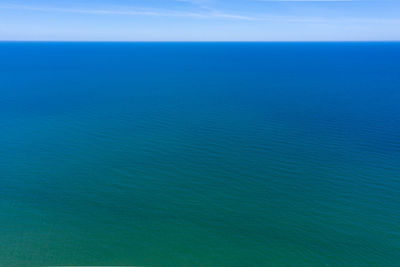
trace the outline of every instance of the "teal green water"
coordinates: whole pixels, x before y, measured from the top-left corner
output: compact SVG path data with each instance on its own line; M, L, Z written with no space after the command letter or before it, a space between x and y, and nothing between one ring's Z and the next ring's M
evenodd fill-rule
M400 43L394 43L235 43L158 43L0 43L0 202L0 266L88 265L199 266L400 266Z

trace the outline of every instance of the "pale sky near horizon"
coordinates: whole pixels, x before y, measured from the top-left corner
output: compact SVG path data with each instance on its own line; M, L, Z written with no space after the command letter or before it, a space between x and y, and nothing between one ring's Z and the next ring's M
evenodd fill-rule
M0 0L0 40L92 41L383 41L400 40L400 0L233 0L68 0Z

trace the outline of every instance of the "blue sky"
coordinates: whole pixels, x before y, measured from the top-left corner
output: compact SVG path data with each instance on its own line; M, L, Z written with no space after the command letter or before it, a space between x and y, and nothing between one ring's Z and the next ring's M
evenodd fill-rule
M352 40L356 41L387 40L400 40L400 0L233 0L50 0L0 0L0 40L40 40L123 41L331 41Z

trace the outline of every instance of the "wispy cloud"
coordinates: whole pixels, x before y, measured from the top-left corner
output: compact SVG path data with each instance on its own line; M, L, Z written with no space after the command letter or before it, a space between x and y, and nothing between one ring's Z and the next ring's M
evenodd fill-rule
M366 2L366 0L255 0L258 2L321 2L319 3L328 2Z
M290 23L330 24L366 23L384 24L391 23L400 24L400 19L390 19L358 18L338 17L334 18L318 17L286 16L285 15L265 14L251 15L222 12L210 8L201 12L193 12L170 10L148 10L143 8L131 9L88 9L66 8L38 6L18 5L0 5L0 9L7 9L24 10L42 12L54 13L58 12L94 15L110 15L133 16L171 17L201 19L220 19L239 20L253 22L267 22ZM325 2L334 1L359 1L357 0L257 0L261 1L297 2L304 1L321 1ZM193 1L191 0L178 0L181 1Z
M259 2L351 2L356 1L358 0L256 0Z
M53 12L74 13L106 15L114 15L137 16L143 16L166 17L180 17L203 18L217 18L226 19L249 20L255 20L257 19L250 16L241 15L239 14L227 13L208 9L204 12L189 12L185 11L165 10L159 10L133 9L124 10L120 9L87 9L65 8L38 6L16 5L0 5L0 9L10 9L25 10L43 12Z

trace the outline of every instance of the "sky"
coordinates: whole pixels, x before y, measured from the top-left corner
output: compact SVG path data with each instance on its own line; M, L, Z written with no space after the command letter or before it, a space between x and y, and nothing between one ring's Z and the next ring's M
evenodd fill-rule
M0 40L21 41L25 40L38 41L400 41L400 0L0 0Z

